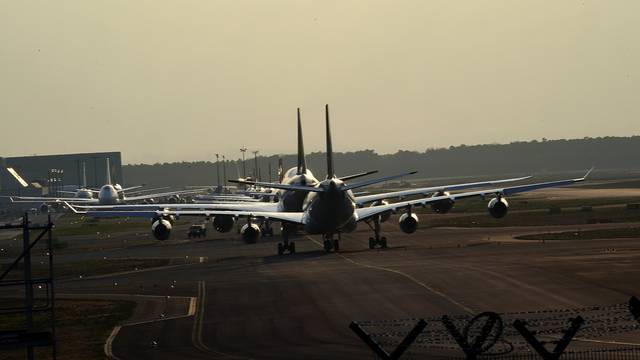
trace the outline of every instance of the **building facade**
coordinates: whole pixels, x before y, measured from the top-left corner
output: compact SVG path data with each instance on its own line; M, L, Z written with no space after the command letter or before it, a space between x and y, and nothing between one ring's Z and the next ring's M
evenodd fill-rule
M123 184L121 157L121 152L102 152L98 153L64 154L60 155L41 155L0 158L0 195L19 195L26 196L55 195L54 192L61 190L75 190L83 185L83 167L84 165L87 186L98 188L107 183L107 160L109 158L111 183Z

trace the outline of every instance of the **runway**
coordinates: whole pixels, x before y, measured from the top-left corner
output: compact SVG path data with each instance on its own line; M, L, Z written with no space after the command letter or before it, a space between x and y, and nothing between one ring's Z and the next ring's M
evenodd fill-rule
M207 262L80 280L70 280L59 283L59 293L152 295L137 307L135 320L120 329L111 346L115 358L124 359L242 358L281 359L372 358L373 354L348 327L351 321L389 320L419 318L437 318L443 315L471 315L486 311L505 313L551 309L566 309L623 303L632 295L639 294L637 261L640 257L640 242L636 239L537 242L513 240L513 234L540 232L539 228L493 228L473 229L451 228L421 229L413 235L402 234L392 222L384 227L391 248L383 250L367 249L369 232L363 227L351 234L343 234L340 253L324 253L318 237L302 235L295 237L298 255L274 256L278 236L252 244L243 244L235 234L212 234L207 241L166 243L111 251L108 256L143 256L205 257ZM462 354L454 347L444 350L427 347L413 349L416 354L449 355ZM605 339L640 343L638 333L618 335ZM165 297L195 300L195 309L189 310L188 301L173 303ZM82 255L88 259L101 253ZM170 314L157 315L166 308Z

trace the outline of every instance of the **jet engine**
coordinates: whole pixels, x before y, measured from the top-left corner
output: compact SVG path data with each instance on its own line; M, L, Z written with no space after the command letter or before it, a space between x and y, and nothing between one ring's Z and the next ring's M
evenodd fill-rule
M414 213L405 213L400 216L399 221L399 225L401 230L405 233L410 234L415 232L417 228L418 224L418 216Z
M156 219L152 225L152 232L155 238L162 241L167 240L170 236L171 231L172 229L172 225L170 221L165 219Z
M243 240L247 243L255 243L258 239L259 238L261 233L260 228L257 224L253 223L248 223L250 224L245 224L241 229L241 233Z
M391 211L387 211L379 214L379 218L380 222L384 222L388 220L390 217L392 212ZM388 205L389 203L385 200L378 200L380 201L376 201L371 204L371 207L384 205Z
M488 204L488 210L491 215L495 218L502 218L507 214L508 210L508 204L507 200L503 197L493 198Z
M235 220L233 216L225 215L219 215L214 217L212 223L215 230L219 232L225 233L231 231L235 223Z
M181 203L180 202L181 199L180 196L176 194L177 195L173 195L169 197L168 198L168 203L173 204Z
M438 214L444 214L448 212L453 208L454 204L454 200L450 199L443 199L430 203L432 211ZM450 196L450 192L443 192L442 191L435 193L432 197Z
M48 204L46 203L42 203L40 207L40 211L43 213L48 213L50 208Z

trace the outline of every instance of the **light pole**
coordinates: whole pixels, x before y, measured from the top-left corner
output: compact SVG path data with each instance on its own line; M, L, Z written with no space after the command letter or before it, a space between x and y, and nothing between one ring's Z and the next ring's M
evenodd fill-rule
M240 150L242 152L242 156L243 174L243 178L246 179L246 174L245 157L245 153L247 150L247 148L243 146Z

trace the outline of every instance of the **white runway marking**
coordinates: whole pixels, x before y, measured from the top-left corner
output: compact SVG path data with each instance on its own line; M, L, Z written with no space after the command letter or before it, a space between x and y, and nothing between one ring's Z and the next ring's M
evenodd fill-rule
M390 269L380 266L365 264L358 262L339 253L334 253L334 254L355 265L361 267L374 269L382 271L390 272L395 274L400 275L408 279L414 283L422 287L430 292L439 296L470 314L475 314L474 310L467 306L457 301L451 297L444 293L435 289L424 283L412 276L399 270ZM308 239L322 247L324 246L314 239L309 236L306 236Z

